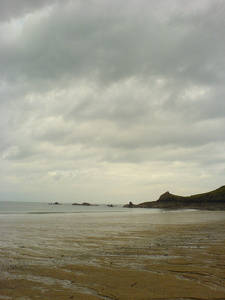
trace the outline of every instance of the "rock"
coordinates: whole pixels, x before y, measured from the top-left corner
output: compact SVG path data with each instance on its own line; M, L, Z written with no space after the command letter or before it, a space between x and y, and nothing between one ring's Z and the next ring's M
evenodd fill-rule
M128 202L130 203L123 206L126 208L130 208L137 207L137 205L134 205L132 202Z
M82 206L98 206L100 205L95 205L85 202L81 203L83 204L75 203L71 204L73 205Z
M195 209L218 210L225 210L225 186L221 186L221 187L213 191L201 194L194 195L188 196L181 196L170 194L168 191L161 195L157 201L147 202L142 203L135 205L131 202L123 207L134 208L132 207L147 208L154 208L177 209L186 208Z
M85 206L91 206L91 204L86 202L84 202L80 205Z

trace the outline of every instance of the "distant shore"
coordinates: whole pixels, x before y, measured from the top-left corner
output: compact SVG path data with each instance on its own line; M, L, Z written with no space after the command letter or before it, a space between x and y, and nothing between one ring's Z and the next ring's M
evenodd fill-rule
M160 196L158 200L156 201L140 203L141 204L134 204L131 202L123 207L130 208L152 208L175 209L189 209L212 210L225 210L225 186L221 186L221 187L213 191L205 193L195 195L187 196L182 196L176 195L166 192Z

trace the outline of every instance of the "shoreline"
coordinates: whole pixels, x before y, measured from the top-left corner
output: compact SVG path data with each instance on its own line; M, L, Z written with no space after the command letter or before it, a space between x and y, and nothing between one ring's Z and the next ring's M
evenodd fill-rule
M215 190L201 194L197 194L189 196L181 196L172 194L168 191L161 195L158 200L150 202L144 202L136 205L130 202L123 207L130 208L155 208L176 209L180 209L184 208L188 209L211 210L218 211L225 210L225 186L221 186L221 187Z
M66 231L54 236L50 235L43 236L43 245L29 243L25 245L14 242L13 247L2 247L0 253L0 267L1 271L0 290L0 299L73 299L85 300L94 299L117 299L121 300L128 299L132 300L155 299L170 299L186 297L198 299L223 298L225 294L225 280L224 276L225 258L225 243L224 239L225 225L225 220L185 224L149 224L140 214L140 217L128 219L129 223L121 219L121 226L115 228L116 220L108 221L109 227L104 228L100 227L98 234L94 235L89 232L95 218L89 220L88 234L76 234ZM47 234L43 230L47 225L42 228L37 227L39 234ZM176 213L165 215L169 218L175 218ZM138 222L138 227L133 223ZM100 223L105 220L99 219ZM21 226L26 226L24 222Z

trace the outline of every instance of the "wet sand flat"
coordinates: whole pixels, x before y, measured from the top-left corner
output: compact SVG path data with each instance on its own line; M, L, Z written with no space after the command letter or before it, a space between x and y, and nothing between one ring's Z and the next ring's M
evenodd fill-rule
M25 243L18 244L13 247L1 246L0 257L1 276L0 283L0 299L108 299L178 299L182 298L191 299L225 299L225 222L221 220L212 222L206 222L195 224L153 224L149 226L130 226L124 230L115 231L111 228L106 234L88 235L62 234L59 238L60 244L55 240L43 240L42 244Z

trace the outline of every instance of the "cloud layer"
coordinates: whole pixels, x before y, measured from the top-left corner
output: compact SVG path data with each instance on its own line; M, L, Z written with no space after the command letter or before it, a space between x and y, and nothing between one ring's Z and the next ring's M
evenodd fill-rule
M77 201L126 203L131 200L135 202L154 200L167 189L176 193L186 194L206 191L224 184L225 152L224 52L225 46L225 7L222 1L189 1L185 4L178 1L130 1L129 5L120 1L28 1L22 0L18 6L13 0L0 3L0 98L1 136L0 153L2 169L1 174L1 200L44 200L55 199L66 202Z

